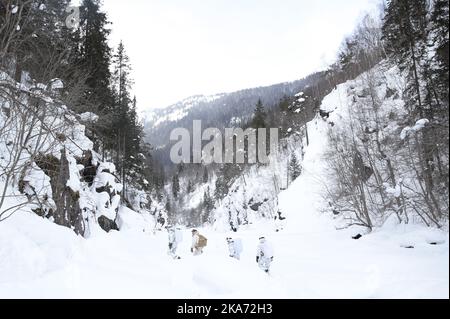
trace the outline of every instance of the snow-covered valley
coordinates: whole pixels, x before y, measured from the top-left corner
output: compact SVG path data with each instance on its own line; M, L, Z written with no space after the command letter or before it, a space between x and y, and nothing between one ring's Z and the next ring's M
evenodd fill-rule
M311 145L306 150L303 175L280 195L280 206L289 221L281 232L275 232L272 221L261 221L241 228L235 233L217 231L212 228L199 229L209 240L203 256L192 256L190 252L190 229L184 229L184 239L178 250L181 260L174 260L167 255L167 232L132 229L99 234L88 239L77 236L69 229L54 224L31 213L20 212L0 224L0 298L245 298L449 298L449 233L414 225L387 225L358 240L351 239L357 229L336 230L335 222L330 215L319 213L323 207L321 195L325 165L322 160L326 137L328 124L320 118L309 123ZM274 260L270 276L261 271L255 261L256 246L261 235L265 236L274 248ZM243 243L243 251L240 262L229 257L225 240L227 236L240 237Z

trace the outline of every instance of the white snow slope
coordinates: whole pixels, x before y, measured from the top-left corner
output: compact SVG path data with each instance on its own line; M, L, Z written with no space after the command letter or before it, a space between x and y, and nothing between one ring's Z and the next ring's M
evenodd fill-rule
M326 167L322 157L326 147L328 124L319 118L309 123L311 145L306 150L303 174L280 197L280 206L289 220L283 232L275 232L273 226L267 222L255 223L234 233L222 233L208 229L200 229L209 239L203 255L195 257L190 254L190 229L185 230L183 242L177 251L183 259L173 260L167 254L167 234L163 232L140 231L130 228L120 232L103 233L88 239L79 238L71 231L32 214L21 212L0 224L0 298L298 298L449 298L449 233L413 225L396 225L392 221L358 240L351 239L356 229L336 231L334 221L329 215L319 213L324 206L321 194ZM270 276L261 271L255 261L256 246L260 235L265 235L273 247L275 256ZM225 238L229 235L243 239L243 251L240 262L229 257ZM339 103L346 91L346 83L328 96L325 101ZM345 110L344 106L331 115L336 117ZM404 246L415 246L411 250Z

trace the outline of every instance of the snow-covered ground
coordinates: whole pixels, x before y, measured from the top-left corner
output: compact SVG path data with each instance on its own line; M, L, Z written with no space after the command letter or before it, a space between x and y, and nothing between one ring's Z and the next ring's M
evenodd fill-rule
M167 254L167 236L166 232L138 231L131 229L98 234L88 239L79 238L69 229L61 227L30 213L20 212L0 224L0 298L239 298L449 298L449 233L413 225L396 225L392 223L356 241L351 238L357 230L351 229L336 231L334 220L327 214L320 214L324 205L321 195L325 166L322 157L326 147L327 122L317 119L308 124L311 143L306 150L302 176L280 195L280 207L288 219L283 231L275 232L272 223L262 221L239 229L238 233L227 233L206 229L200 230L209 239L203 255L195 257L190 254L190 229L184 231L184 240L177 251L183 259L173 260ZM256 246L261 235L265 235L273 247L275 256L270 276L261 271L255 261ZM229 257L225 237L230 236L242 238L243 250L240 262ZM340 95L339 88L331 94Z

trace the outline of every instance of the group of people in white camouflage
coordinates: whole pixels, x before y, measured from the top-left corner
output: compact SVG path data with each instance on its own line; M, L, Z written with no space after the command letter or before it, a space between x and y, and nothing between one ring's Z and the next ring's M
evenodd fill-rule
M170 225L169 224L166 228L168 232L168 240L169 242L168 247L169 247L168 254L175 259L180 259L176 252L179 244L183 240L181 228ZM192 241L191 252L194 255L199 255L203 253L203 249L207 244L207 238L199 233L198 230L193 229L192 232Z
M256 261L261 269L268 273L270 268L270 265L273 260L273 252L270 246L265 237L260 237L258 247L257 245ZM240 260L240 255L242 251L242 241L239 239L234 239L229 236L226 240L228 245L229 253L230 257Z
M270 266L273 259L273 252L265 237L260 237L258 247L257 245L256 261L261 269L267 273L269 272ZM166 227L168 232L169 248L168 254L175 259L180 259L176 252L178 246L182 239L182 234L181 229L170 225ZM192 231L192 238L191 253L195 256L201 255L207 244L207 239L204 235L200 234L198 230L194 229ZM243 250L242 242L241 239L234 239L227 236L226 241L228 248L230 257L240 260L240 256Z

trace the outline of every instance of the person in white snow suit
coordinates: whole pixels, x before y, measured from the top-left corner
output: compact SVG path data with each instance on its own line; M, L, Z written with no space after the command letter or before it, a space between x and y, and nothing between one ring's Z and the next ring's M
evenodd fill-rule
M273 260L273 255L272 250L270 246L265 237L260 237L256 255L256 263L257 261L259 267L267 273L269 273L270 267L270 265Z
M168 232L168 236L169 246L168 254L173 258L176 259L180 259L181 257L176 254L176 252L178 245L182 240L181 235L181 231L173 226L171 225L170 225L166 227Z
M235 240L233 238L229 237L227 237L226 240L228 246L229 252L229 256L238 260L240 260L240 255L242 250L240 238Z
M195 257L196 256L199 255L203 253L203 249L207 244L207 238L199 233L198 230L194 229L192 231L192 242L191 251Z

